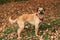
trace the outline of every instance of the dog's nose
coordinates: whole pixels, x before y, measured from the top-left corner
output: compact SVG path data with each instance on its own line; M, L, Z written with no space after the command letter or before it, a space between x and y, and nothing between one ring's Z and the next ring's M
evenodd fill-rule
M40 14L45 14L42 12L40 12Z

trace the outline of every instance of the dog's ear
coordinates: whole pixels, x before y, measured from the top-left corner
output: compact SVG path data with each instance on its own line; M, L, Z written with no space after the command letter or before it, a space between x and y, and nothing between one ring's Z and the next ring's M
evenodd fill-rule
M37 7L37 11L38 13L38 9Z
M45 8L42 9L45 11Z

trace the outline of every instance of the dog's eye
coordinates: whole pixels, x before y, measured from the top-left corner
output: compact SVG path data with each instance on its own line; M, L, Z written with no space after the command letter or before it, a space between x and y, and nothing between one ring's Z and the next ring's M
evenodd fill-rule
M42 10L37 10L40 11Z
M42 11L44 11L43 9Z
M46 9L42 10L45 11L45 10Z

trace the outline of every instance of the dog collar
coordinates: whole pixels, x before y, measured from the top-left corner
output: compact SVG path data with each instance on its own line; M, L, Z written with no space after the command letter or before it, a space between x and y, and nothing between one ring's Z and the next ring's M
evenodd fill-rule
M44 16L43 18L40 18L39 14L36 14L36 16L42 21L44 20Z

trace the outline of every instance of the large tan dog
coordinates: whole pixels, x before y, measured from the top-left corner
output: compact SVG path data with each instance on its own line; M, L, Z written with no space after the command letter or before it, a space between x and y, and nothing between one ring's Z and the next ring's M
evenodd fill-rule
M38 36L37 31L38 33L38 28L39 28L38 24L43 21L44 13L44 8L40 8L40 7L37 9L37 13L29 14L24 14L20 16L14 20L11 19L11 17L9 17L9 22L12 24L16 22L17 22L17 23L19 27L17 31L18 35L18 39L20 37L21 33L24 28L24 22L26 22L26 21L34 25L35 25L35 32L36 36Z

